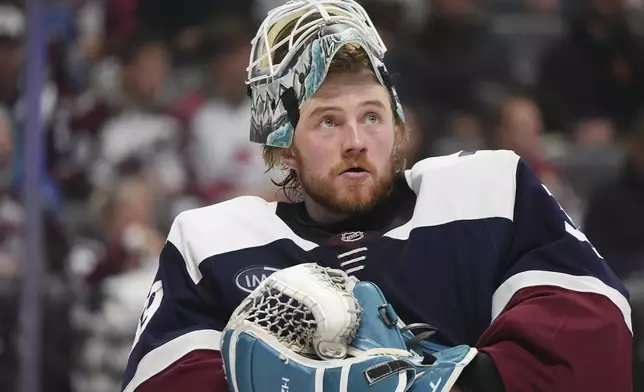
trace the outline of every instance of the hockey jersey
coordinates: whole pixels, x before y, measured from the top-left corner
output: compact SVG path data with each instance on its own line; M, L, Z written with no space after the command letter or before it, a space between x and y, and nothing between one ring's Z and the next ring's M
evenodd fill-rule
M406 323L426 322L438 328L437 342L448 345L466 344L478 347L493 359L507 391L628 391L632 390L631 357L632 330L628 294L596 250L525 163L510 151L479 151L426 159L398 175L393 192L368 214L330 225L319 225L310 219L303 204L269 203L254 197L242 197L215 205L180 213L172 226L140 320L123 383L124 392L162 390L167 386L222 392L226 389L218 348L222 329L239 302L272 272L297 264L312 261L376 283Z

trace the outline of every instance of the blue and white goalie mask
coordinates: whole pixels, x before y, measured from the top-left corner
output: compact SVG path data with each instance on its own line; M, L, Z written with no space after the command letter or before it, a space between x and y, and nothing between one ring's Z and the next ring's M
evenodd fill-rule
M269 146L287 148L291 146L301 107L308 101L324 81L333 58L340 49L349 44L364 50L368 56L379 82L389 91L394 109L398 118L404 123L402 108L383 61L386 48L367 14L361 6L352 0L294 0L270 11L252 42L247 82L251 99L251 121L250 140Z

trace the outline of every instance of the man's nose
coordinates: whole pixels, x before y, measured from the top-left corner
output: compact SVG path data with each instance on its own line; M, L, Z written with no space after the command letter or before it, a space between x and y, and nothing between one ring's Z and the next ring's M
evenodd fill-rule
M364 132L360 128L358 125L359 124L351 123L346 125L345 129L343 131L343 155L350 156L362 154L367 151Z

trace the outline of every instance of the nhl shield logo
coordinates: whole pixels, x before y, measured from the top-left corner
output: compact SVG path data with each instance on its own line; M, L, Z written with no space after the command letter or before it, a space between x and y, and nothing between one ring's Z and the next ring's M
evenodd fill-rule
M358 241L364 238L364 233L360 231L355 231L357 232L346 232L341 234L341 240L344 242L353 242Z

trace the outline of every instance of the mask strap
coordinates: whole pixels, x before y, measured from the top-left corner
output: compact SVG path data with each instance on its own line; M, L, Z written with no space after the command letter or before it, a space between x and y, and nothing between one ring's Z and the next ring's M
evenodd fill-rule
M292 86L284 91L280 97L280 99L287 112L288 117L294 131L296 128L300 118L300 114L294 90Z

